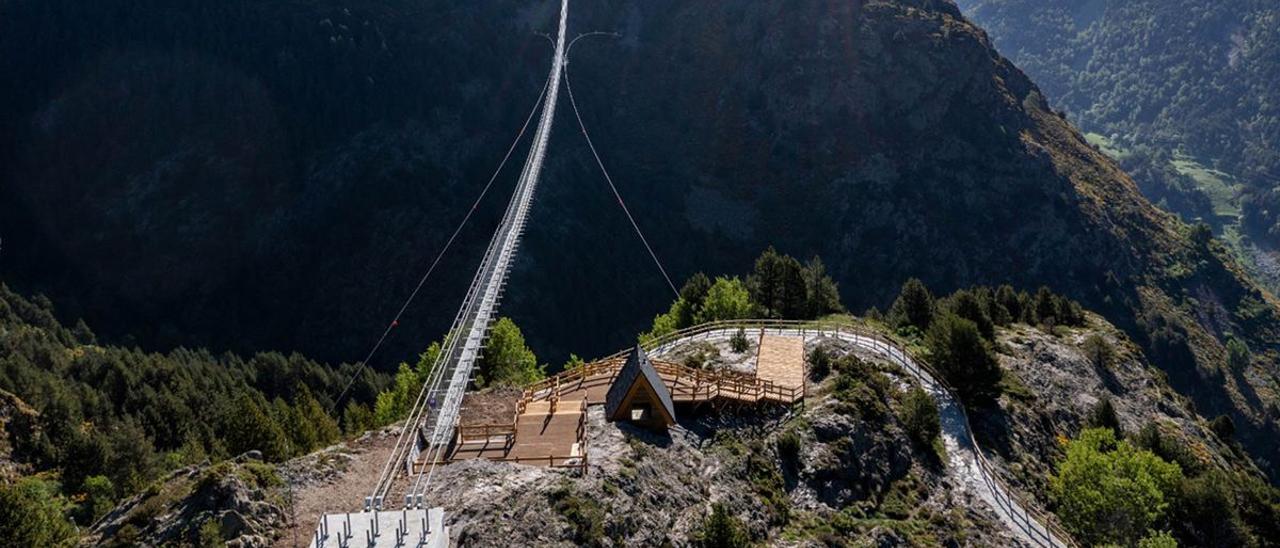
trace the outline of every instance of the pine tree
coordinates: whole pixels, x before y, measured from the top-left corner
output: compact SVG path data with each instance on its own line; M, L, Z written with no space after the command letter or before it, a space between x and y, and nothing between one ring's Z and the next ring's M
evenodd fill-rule
M910 278L903 285L899 295L890 309L889 316L891 323L898 327L913 326L922 331L927 330L934 316L934 299L932 295L922 282L916 278Z
M236 400L226 421L226 432L225 437L228 450L235 456L251 450L261 451L265 459L271 461L279 461L288 457L287 438L281 427L264 409L264 405L247 392Z
M729 513L726 507L722 503L713 504L712 513L707 519L703 526L701 533L700 545L705 548L738 548L747 545L747 536L740 521Z
M1250 351L1245 342L1235 336L1231 336L1226 345L1228 356L1227 362L1231 371L1238 372L1242 372L1247 368L1251 361Z
M1006 325L1009 323L1022 320L1023 316L1023 311L1019 297L1016 291L1011 286L1006 284L999 287L996 292L994 298L996 305L1004 310L1007 314L1007 320L1003 315L1000 319L992 318L1000 325ZM998 320L1004 319L1003 324Z
M372 428L376 425L373 414L367 406L354 401L349 402L343 413L342 425L344 433L349 437L366 431Z
M756 261L754 270L747 283L752 301L759 306L766 317L784 319L799 319L805 315L808 302L804 268L797 260L792 257L778 253L773 247L769 247Z
M730 342L731 348L734 352L739 353L745 352L750 349L750 343L746 335L744 328L740 327L731 338Z
M308 446L308 450L329 445L340 438L340 431L336 422L323 408L305 385L300 384L297 390L298 395L293 406L297 416L311 427L314 436L313 445Z
M1003 375L987 341L983 339L975 323L947 311L935 319L926 335L925 342L930 351L932 363L958 392L961 399L967 404L987 404L999 394L999 383Z
M812 319L843 311L837 285L826 272L825 265L818 256L814 256L805 266L804 275L807 298L805 318Z
M994 324L987 312L974 293L967 290L959 290L947 299L947 308L957 315L975 323L984 338L992 340L994 336Z
M699 271L689 278L680 290L678 303L682 301L682 305L673 309L676 313L677 325L676 329L681 329L693 325L695 317L702 306L712 285L711 278Z
M1086 419L1086 425L1090 428L1106 428L1112 430L1118 438L1123 435L1120 422L1112 401L1110 397L1104 395L1094 407L1090 411Z
M1045 286L1041 286L1037 291L1035 296L1032 310L1034 314L1031 322L1036 323L1049 327L1057 324L1058 310L1057 300L1049 288Z

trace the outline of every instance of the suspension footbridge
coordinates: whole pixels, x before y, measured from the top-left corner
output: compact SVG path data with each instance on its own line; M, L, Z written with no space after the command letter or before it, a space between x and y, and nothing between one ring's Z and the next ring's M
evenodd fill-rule
M439 254L443 256L485 195L537 114L537 121L529 150L512 195L455 316L441 350L415 400L393 448L360 510L331 513L321 517L309 544L313 547L384 546L447 547L450 535L444 509L430 506L426 498L437 466L453 438L465 392L473 380L477 360L481 358L488 331L504 292L508 273L515 258L540 179L555 116L562 81L569 94L576 119L596 161L625 214L672 291L676 290L612 181L586 131L568 83L566 34L569 0L560 0L553 58L545 86L510 149L468 213ZM1062 545L1062 540L1032 516L982 466L974 465L976 480L967 487L973 488L1024 541L1051 546ZM375 353L440 261L439 255L365 359L362 368ZM904 353L888 347L881 349L913 370L920 370ZM948 391L923 372L920 379L944 396ZM979 464L984 462L975 443L957 449L973 452ZM950 396L940 400L953 408L942 409L953 413L958 406ZM849 339L879 349L878 342L856 338Z

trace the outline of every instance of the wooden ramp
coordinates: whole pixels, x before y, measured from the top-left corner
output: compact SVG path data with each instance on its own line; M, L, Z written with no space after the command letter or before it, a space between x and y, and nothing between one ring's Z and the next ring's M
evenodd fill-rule
M762 335L759 342L756 371L757 377L780 387L793 388L803 388L805 380L805 351L803 338L796 336Z

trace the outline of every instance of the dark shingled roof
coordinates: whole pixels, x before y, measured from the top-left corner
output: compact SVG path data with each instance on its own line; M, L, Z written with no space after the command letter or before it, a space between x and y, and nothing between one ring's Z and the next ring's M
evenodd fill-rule
M664 408L668 417L675 418L674 404L670 393L645 353L641 347L637 345L618 374L607 392L605 400L605 407L606 417L614 417L630 389L639 377L643 375Z

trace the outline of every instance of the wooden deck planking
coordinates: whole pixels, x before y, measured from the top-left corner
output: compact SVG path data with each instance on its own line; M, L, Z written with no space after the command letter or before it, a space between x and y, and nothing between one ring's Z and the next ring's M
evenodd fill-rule
M564 466L584 459L585 405L601 405L622 364L621 359L588 364L587 369L564 372L527 390L521 414L514 420L515 439L500 435L485 439L473 439L454 447L447 460L478 458ZM762 336L755 375L723 371L710 371L691 369L668 362L655 361L660 377L670 390L674 401L682 403L700 403L718 399L754 403L764 401L794 403L804 397L804 342L800 337ZM551 397L558 394L555 412L551 412Z
M800 337L792 336L764 335L760 339L756 371L757 377L782 388L804 388L805 367L804 340Z
M510 442L504 437L497 437L483 441L470 441L456 446L447 459L454 460L481 458L496 460L557 462L561 463L569 458L582 457L580 431L584 418L582 398L572 399L561 397L553 414L550 409L550 401L531 401L516 421L514 441Z

